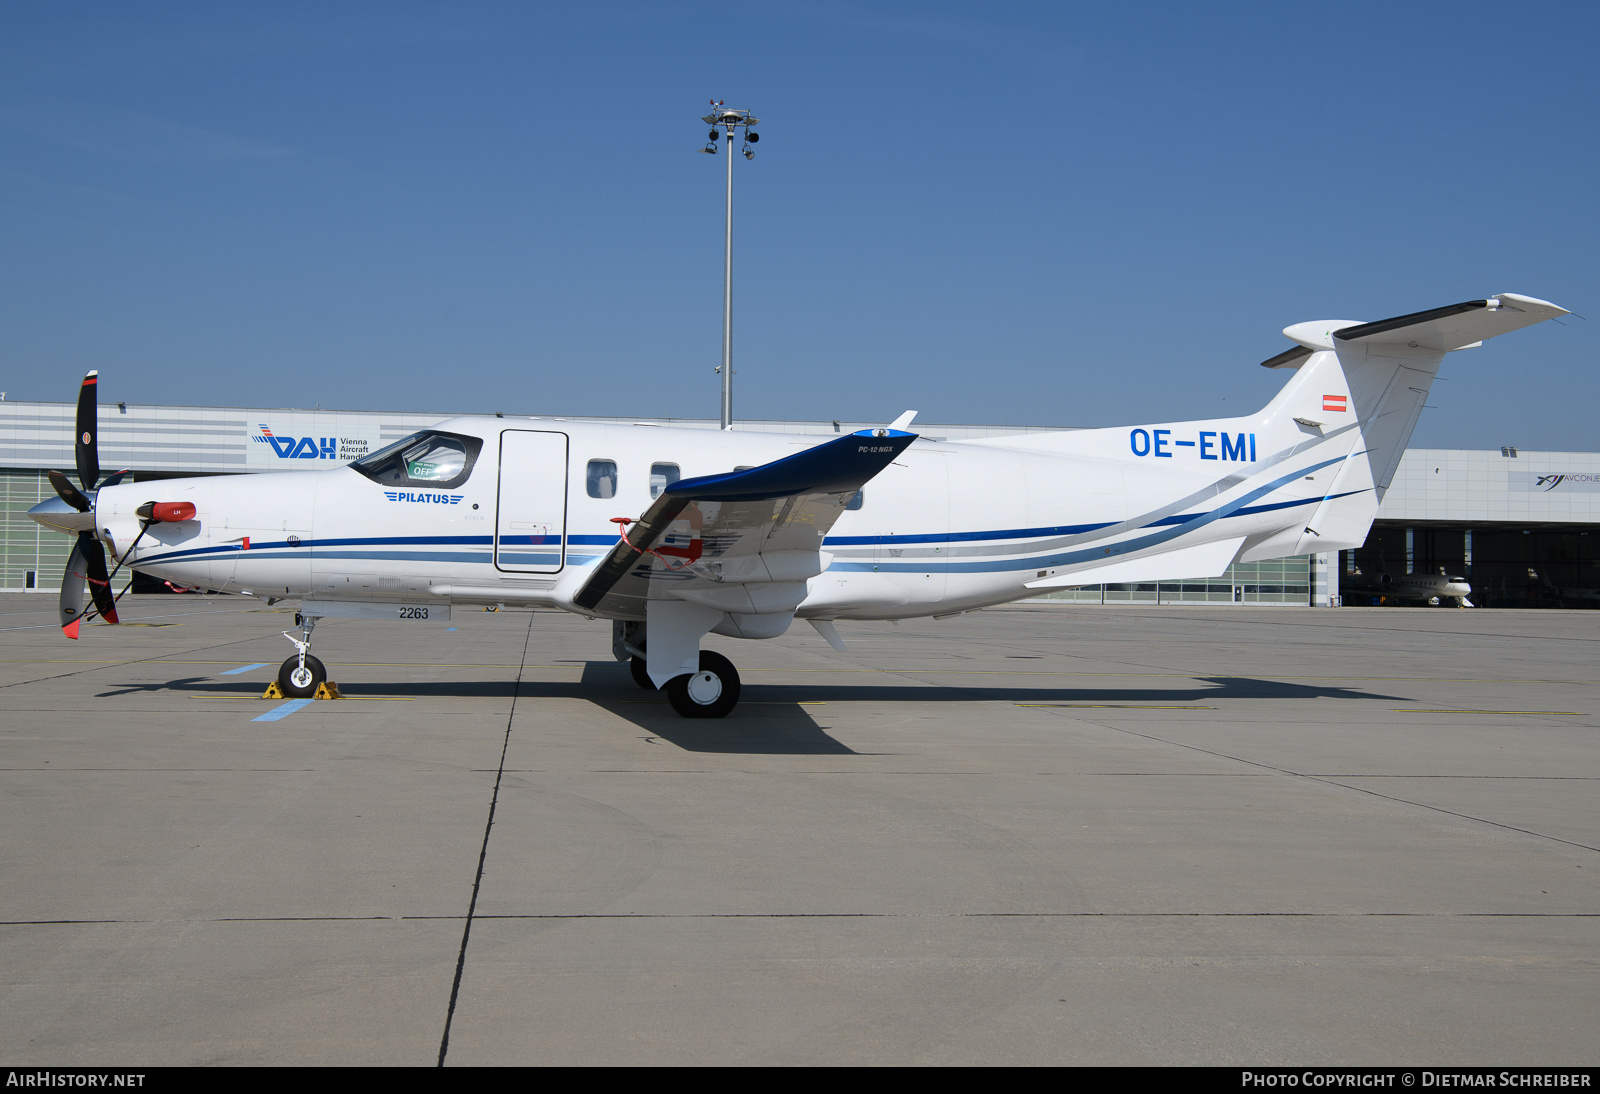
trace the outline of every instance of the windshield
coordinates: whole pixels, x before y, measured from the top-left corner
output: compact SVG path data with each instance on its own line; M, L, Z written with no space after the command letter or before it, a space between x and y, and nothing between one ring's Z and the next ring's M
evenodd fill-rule
M453 488L466 482L481 447L481 439L430 430L411 435L355 462L351 466L378 483L441 488Z

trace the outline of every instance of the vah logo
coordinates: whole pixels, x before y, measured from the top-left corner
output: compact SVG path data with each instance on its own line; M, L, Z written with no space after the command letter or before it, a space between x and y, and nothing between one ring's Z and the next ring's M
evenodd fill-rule
M324 459L345 462L361 458L371 450L369 439L357 437L328 437L308 436L300 437L276 434L267 424L259 424L257 433L252 435L252 441L270 446L273 454L277 459Z
M446 504L452 505L459 504L463 499L465 495L459 495L406 491L384 491L386 498L392 502L404 502Z

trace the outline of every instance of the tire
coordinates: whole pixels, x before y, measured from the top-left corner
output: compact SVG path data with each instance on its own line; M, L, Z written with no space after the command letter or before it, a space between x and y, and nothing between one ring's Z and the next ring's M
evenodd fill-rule
M737 704L741 688L740 680L736 669L728 659L712 651L700 651L700 671L692 675L686 674L670 680L664 687L671 705L678 714L687 718L718 718L726 716Z
M629 659L630 670L633 680L639 687L648 691L656 691L657 687L648 675L646 659L636 656Z
M307 654L305 658L305 672L297 683L295 678L298 672L300 661L298 655L292 656L281 665L278 677L278 686L287 698L309 698L314 696L317 689L326 679L326 670L322 662L314 656Z

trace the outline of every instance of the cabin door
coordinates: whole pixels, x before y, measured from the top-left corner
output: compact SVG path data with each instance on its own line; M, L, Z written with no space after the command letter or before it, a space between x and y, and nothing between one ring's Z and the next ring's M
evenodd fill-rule
M500 572L557 573L564 565L565 545L568 438L565 433L529 430L505 430L501 433L494 563Z

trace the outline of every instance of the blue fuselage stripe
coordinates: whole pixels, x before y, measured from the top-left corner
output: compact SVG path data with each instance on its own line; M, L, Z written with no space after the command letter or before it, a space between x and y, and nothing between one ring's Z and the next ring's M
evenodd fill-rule
M1109 561L1168 542L1219 520L1234 516L1322 503L1329 497L1319 496L1251 508L1246 504L1286 484L1344 459L1339 457L1295 472L1263 485L1232 502L1209 512L1155 521L1145 527L1172 525L1163 531L1113 544L1049 554L997 560L932 563L927 562L899 563L890 561L868 562L833 562L829 571L926 572L962 573L999 572L1058 567L1093 561Z

